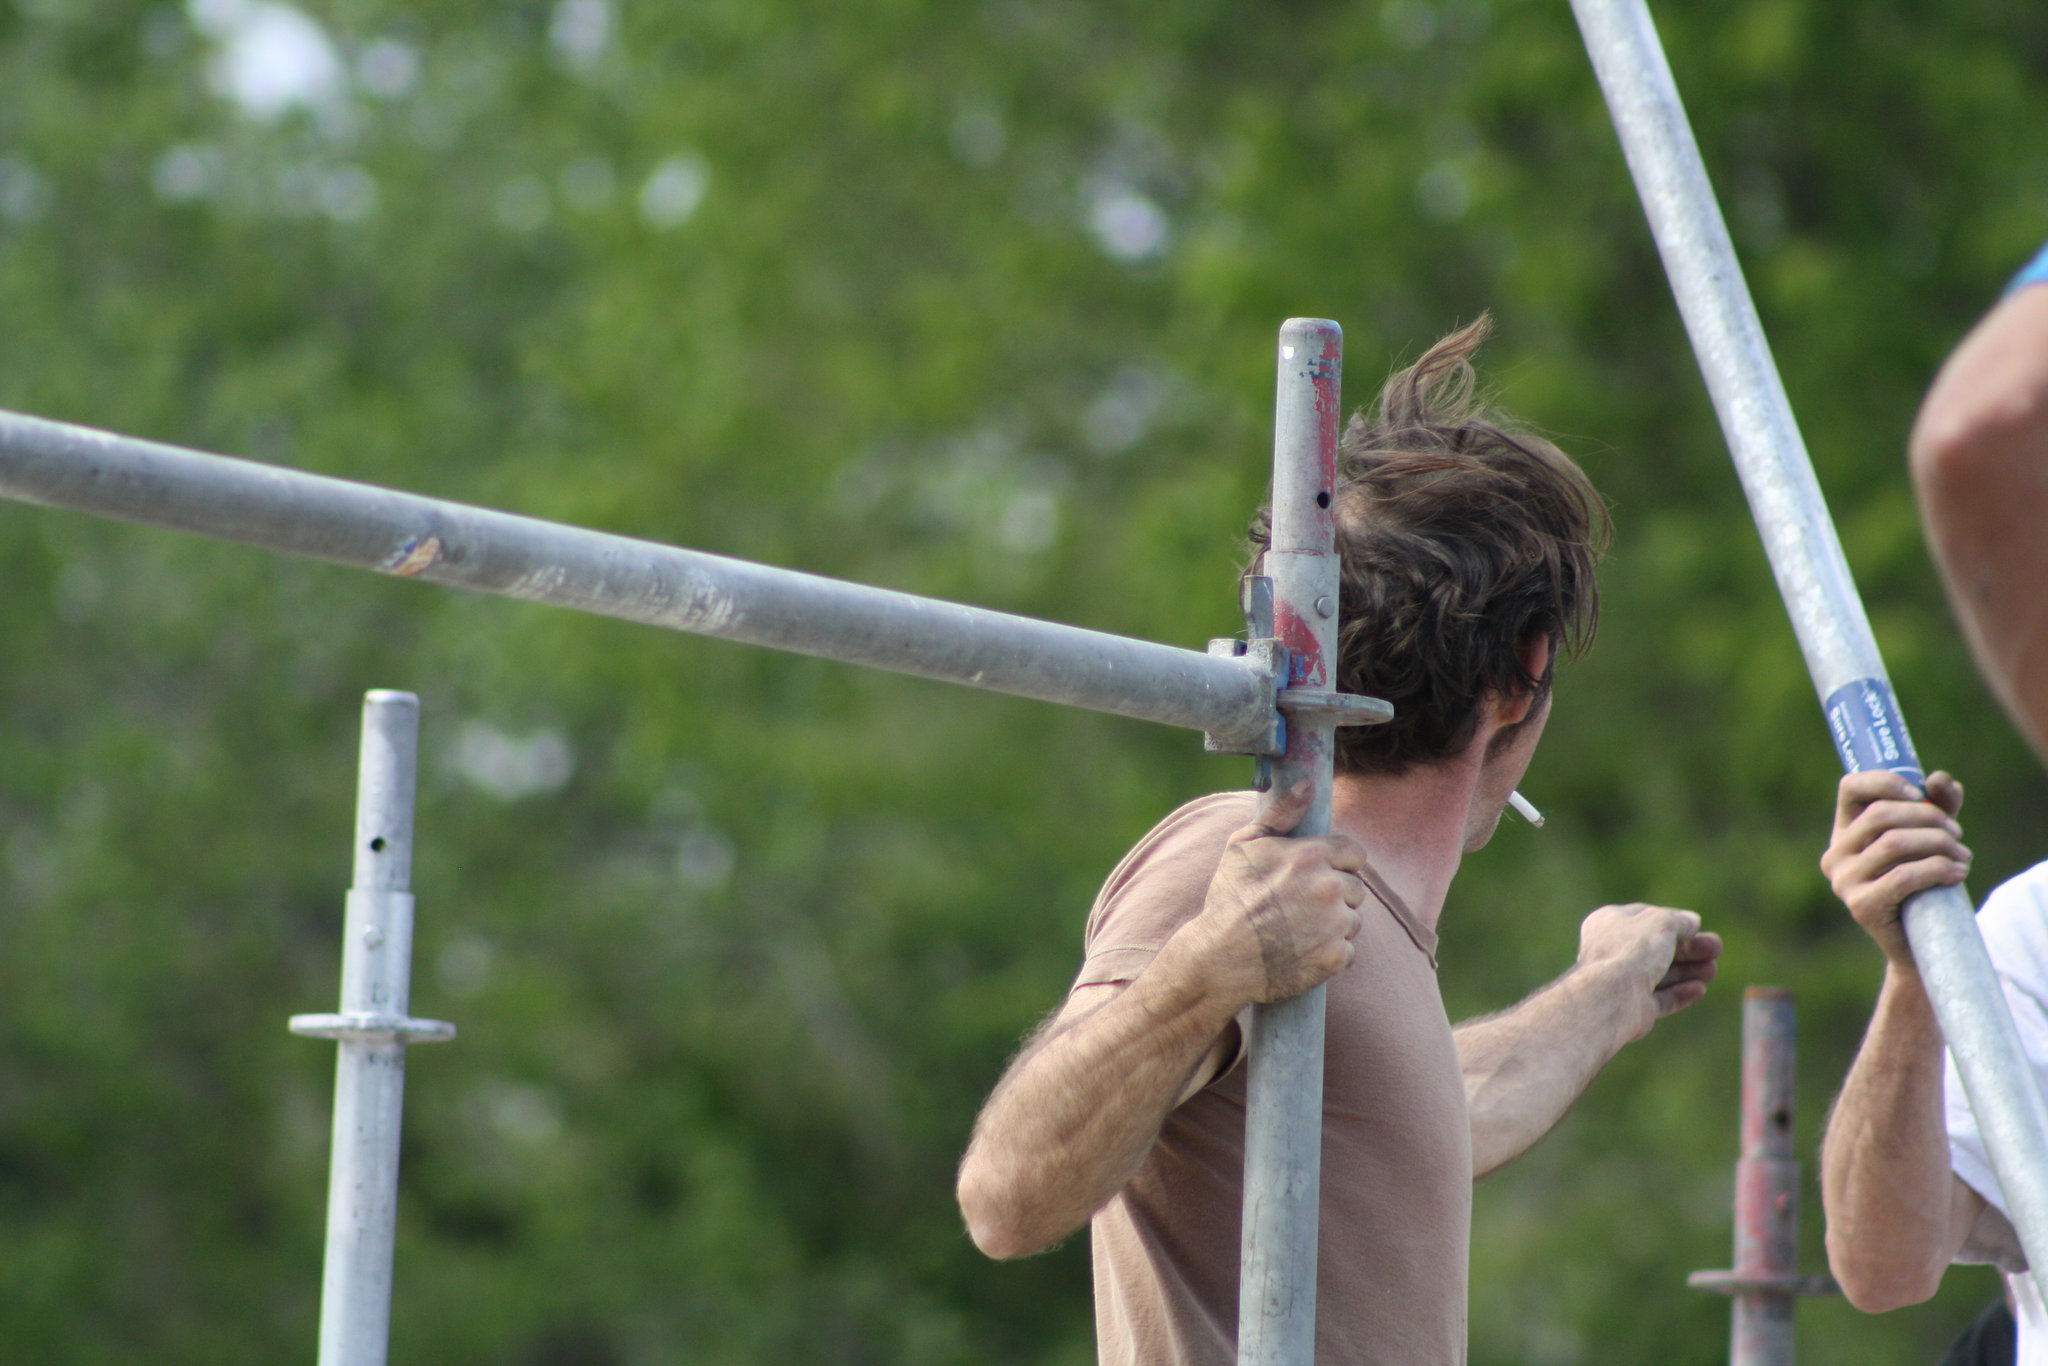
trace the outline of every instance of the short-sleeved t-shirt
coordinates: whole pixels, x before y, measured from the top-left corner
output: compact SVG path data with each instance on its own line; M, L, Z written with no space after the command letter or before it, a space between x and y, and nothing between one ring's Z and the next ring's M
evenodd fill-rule
M2015 1023L2024 1052L2040 1084L2048 1085L2048 863L2040 863L1994 889L1978 911L1977 923ZM1952 1055L1945 1054L1945 1104L1952 1170L2009 1220L2009 1211ZM2024 1257L2015 1247L1998 1257L2016 1308L2018 1366L2048 1366L2048 1311L2023 1266Z
M1469 1116L1460 1068L1435 974L1436 939L1376 875L1371 875L1354 962L1328 983L1316 1356L1321 1366L1455 1366L1465 1360L1467 1271L1472 1182ZM1102 1366L1232 1366L1236 1353L1246 1069L1234 1061L1217 1080L1173 1111L1136 1176L1091 1222L1099 1356ZM1182 806L1146 836L1114 870L1092 909L1078 988L1135 979L1174 931L1198 914L1229 835L1253 818L1254 795L1224 792Z

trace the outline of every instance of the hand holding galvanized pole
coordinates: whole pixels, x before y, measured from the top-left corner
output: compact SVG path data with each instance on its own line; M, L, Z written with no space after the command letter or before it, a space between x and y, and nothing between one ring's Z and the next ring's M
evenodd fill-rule
M1920 769L1744 279L1644 0L1573 0L1574 8L1693 344L1846 770L1889 768L1921 783ZM1908 940L1987 1145L1994 1170L2038 1286L2048 1295L2048 1115L1961 887L1941 887L1909 898L1903 913Z
M1241 1366L1310 1366L1314 1351L1326 987L1318 986L1296 998L1253 1008L1249 1048L1238 1360ZM1271 538L1263 571L1273 582L1274 628L1291 664L1286 685L1333 692L1338 584L1332 508L1340 421L1342 332L1334 321L1290 319L1279 336ZM1305 776L1316 784L1313 803L1292 833L1315 835L1329 830L1336 716L1295 710L1286 717L1286 745L1260 809Z
M365 696L352 884L346 909L340 1014L294 1016L293 1033L339 1040L318 1366L384 1366L387 1356L406 1043L452 1039L453 1025L408 1017L413 898L409 891L420 704L410 692L373 691Z

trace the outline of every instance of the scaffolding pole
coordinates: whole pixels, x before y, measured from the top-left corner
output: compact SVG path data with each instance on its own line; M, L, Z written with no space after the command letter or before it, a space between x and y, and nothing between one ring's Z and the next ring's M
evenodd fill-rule
M1289 319L1278 339L1273 536L1250 641L1216 641L1201 653L205 453L0 411L0 497L177 530L395 575L1205 731L1210 750L1271 757L1278 790L1312 775L1317 795L1297 834L1328 830L1335 727L1388 721L1389 704L1332 690L1338 587L1332 509L1340 412L1342 329L1329 320ZM410 695L396 710L366 708L365 791L404 791L404 855L368 866L360 829L357 892L351 892L342 1016L295 1017L294 1030L342 1038L321 1366L382 1366L388 1313L391 1211L395 1200L396 1132L405 1038L447 1037L434 1022L362 1018L362 956L373 928L402 922L409 952L411 760L416 734L378 750L404 754L405 777L370 779L370 716L418 716ZM1307 1366L1313 1360L1325 990L1320 987L1293 1000L1255 1008L1250 1028L1239 1358L1247 1366ZM344 1104L390 1115L389 1137L369 1146ZM404 1016L404 958L378 960L399 970L386 986ZM381 1066L384 1090L367 1090L359 1075Z
M1573 0L1574 10L1744 488L1845 770L1890 769L1921 783L1922 773L1721 215L1645 0ZM1980 937L1966 891L1954 885L1918 893L1904 905L1904 928L1949 1048L1953 1054L2037 1286L2048 1290L2048 1114Z
M408 1017L414 897L409 893L420 704L412 693L372 690L364 701L352 885L346 900L339 1014L292 1016L291 1032L339 1042L318 1354L318 1366L384 1366L387 1360L404 1075L407 1043L452 1039L454 1025Z
M1238 1341L1238 1366L1309 1366L1314 1358L1326 987L1320 985L1287 1001L1253 1007L1249 1039ZM1272 633L1284 649L1290 683L1324 691L1332 688L1339 584L1333 509L1339 432L1342 334L1336 322L1292 318L1281 329L1278 346L1271 538L1263 569L1272 586ZM1315 835L1329 830L1334 754L1334 718L1296 714L1287 727L1285 754L1278 759L1260 811L1303 777L1313 779L1315 796L1293 833ZM1254 619L1252 635L1260 635L1264 624Z
M1209 654L742 561L0 411L0 497L177 530L409 578L1200 730L1223 752L1272 753L1277 686L1266 656ZM1364 719L1392 715L1383 705Z

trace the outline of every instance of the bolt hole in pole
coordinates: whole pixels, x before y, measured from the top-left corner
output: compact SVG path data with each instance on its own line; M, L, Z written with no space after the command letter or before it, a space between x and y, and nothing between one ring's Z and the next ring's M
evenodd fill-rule
M381 835L372 839L369 843L369 847L372 852L382 852L386 847L386 841Z

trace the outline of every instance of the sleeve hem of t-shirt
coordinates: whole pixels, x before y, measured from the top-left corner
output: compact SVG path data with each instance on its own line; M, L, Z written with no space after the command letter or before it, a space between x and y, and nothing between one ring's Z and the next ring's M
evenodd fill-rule
M1077 990L1091 986L1124 985L1135 979L1157 955L1156 947L1126 946L1117 948L1100 950L1088 956L1071 990ZM1245 1063L1249 1050L1249 1035L1253 1006L1247 1003L1236 1015L1237 1037L1233 1052L1206 1085L1212 1086L1221 1081Z
M1158 946L1135 945L1095 950L1087 956L1073 985L1077 988L1088 986L1122 984L1135 979L1158 954Z
M1246 1004L1235 1016L1237 1031L1236 1047L1231 1057L1217 1071L1207 1084L1213 1086L1227 1077L1245 1063L1249 1050L1249 1032L1253 1009L1252 1004Z

